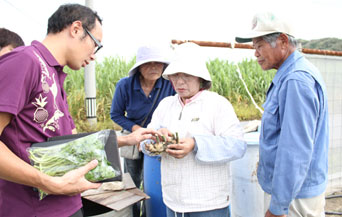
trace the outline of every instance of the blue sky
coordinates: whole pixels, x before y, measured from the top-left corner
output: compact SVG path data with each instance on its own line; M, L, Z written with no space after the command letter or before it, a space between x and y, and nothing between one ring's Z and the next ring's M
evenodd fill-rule
M168 43L173 39L188 40L200 40L226 42L232 42L236 35L250 28L251 19L256 12L265 11L272 11L288 18L294 24L297 31L297 38L310 40L326 37L333 37L342 38L341 22L342 18L342 0L289 0L285 1L271 0L191 0L119 0L112 1L104 0L93 0L94 8L103 19L104 36L103 40L104 48L98 54L99 59L110 56L132 57L140 44L153 42ZM41 40L45 37L48 17L63 3L76 3L85 4L85 0L79 1L51 0L0 0L0 27L5 27L20 34L26 44L30 44L33 39ZM227 51L217 48L214 53L221 55ZM241 55L250 56L250 53Z

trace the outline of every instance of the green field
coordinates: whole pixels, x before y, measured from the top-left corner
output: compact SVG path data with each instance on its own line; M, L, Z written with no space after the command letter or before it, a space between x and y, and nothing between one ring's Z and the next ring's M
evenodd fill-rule
M101 63L96 63L96 85L97 91L96 95L97 99L97 126L93 127L89 126L86 119L84 84L84 70L73 71L66 67L65 70L68 74L64 86L68 95L69 108L76 125L78 132L85 132L104 129L118 129L118 126L111 121L109 113L113 95L115 90L115 86L119 79L128 75L128 70L135 64L135 57L128 61L118 57L105 58ZM226 60L215 59L206 62L211 75L213 82L211 90L227 98L232 104L239 119L244 120L260 119L261 115L252 103L240 78L237 69L237 65ZM275 70L267 71L263 71L255 60L250 60L246 59L238 64L242 77L255 101L260 107L264 101L267 89L275 73Z

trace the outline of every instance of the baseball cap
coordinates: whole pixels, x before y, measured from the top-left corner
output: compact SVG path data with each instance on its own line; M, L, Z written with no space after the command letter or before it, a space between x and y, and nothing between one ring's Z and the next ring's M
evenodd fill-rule
M253 38L255 38L274 33L282 33L293 36L293 28L284 20L270 12L266 12L264 13L259 13L255 15L252 21L252 27L250 31L242 35L235 38L235 40L239 43L251 42Z

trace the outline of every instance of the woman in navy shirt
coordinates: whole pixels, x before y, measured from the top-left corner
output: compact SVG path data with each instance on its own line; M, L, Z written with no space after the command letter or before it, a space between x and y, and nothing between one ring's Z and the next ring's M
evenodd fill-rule
M162 73L169 63L167 56L161 48L153 46L143 46L138 49L136 60L136 64L129 70L129 77L127 77L120 79L116 86L110 113L112 120L126 131L132 132L142 127L146 127L150 123L153 112L163 98L176 94L170 82L161 77ZM129 172L136 186L139 188L142 181L144 155L140 152L140 158L135 160L124 158L125 172ZM138 205L133 206L133 216L140 216L140 209ZM153 103L156 98L154 106ZM144 212L142 216L145 216Z

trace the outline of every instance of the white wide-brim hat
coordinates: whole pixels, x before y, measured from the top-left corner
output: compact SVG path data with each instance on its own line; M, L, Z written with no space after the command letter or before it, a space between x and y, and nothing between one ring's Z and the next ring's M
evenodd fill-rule
M145 45L140 47L139 46L136 57L136 62L133 67L129 70L129 76L133 76L138 70L138 67L146 63L151 62L159 62L163 63L167 65L170 63L169 56L169 54L166 49L157 46L151 45Z
M240 43L251 42L253 38L257 38L263 36L274 33L283 33L292 36L294 36L294 31L292 27L284 20L279 17L276 17L273 13L267 12L265 13L260 13L255 15L252 21L252 29L244 34L235 38L236 42Z
M198 77L210 82L212 81L204 57L200 55L199 46L193 43L186 43L179 46L175 51L175 56L169 65L165 70L162 76L166 79L169 80L168 76L174 74L179 73L183 73Z

